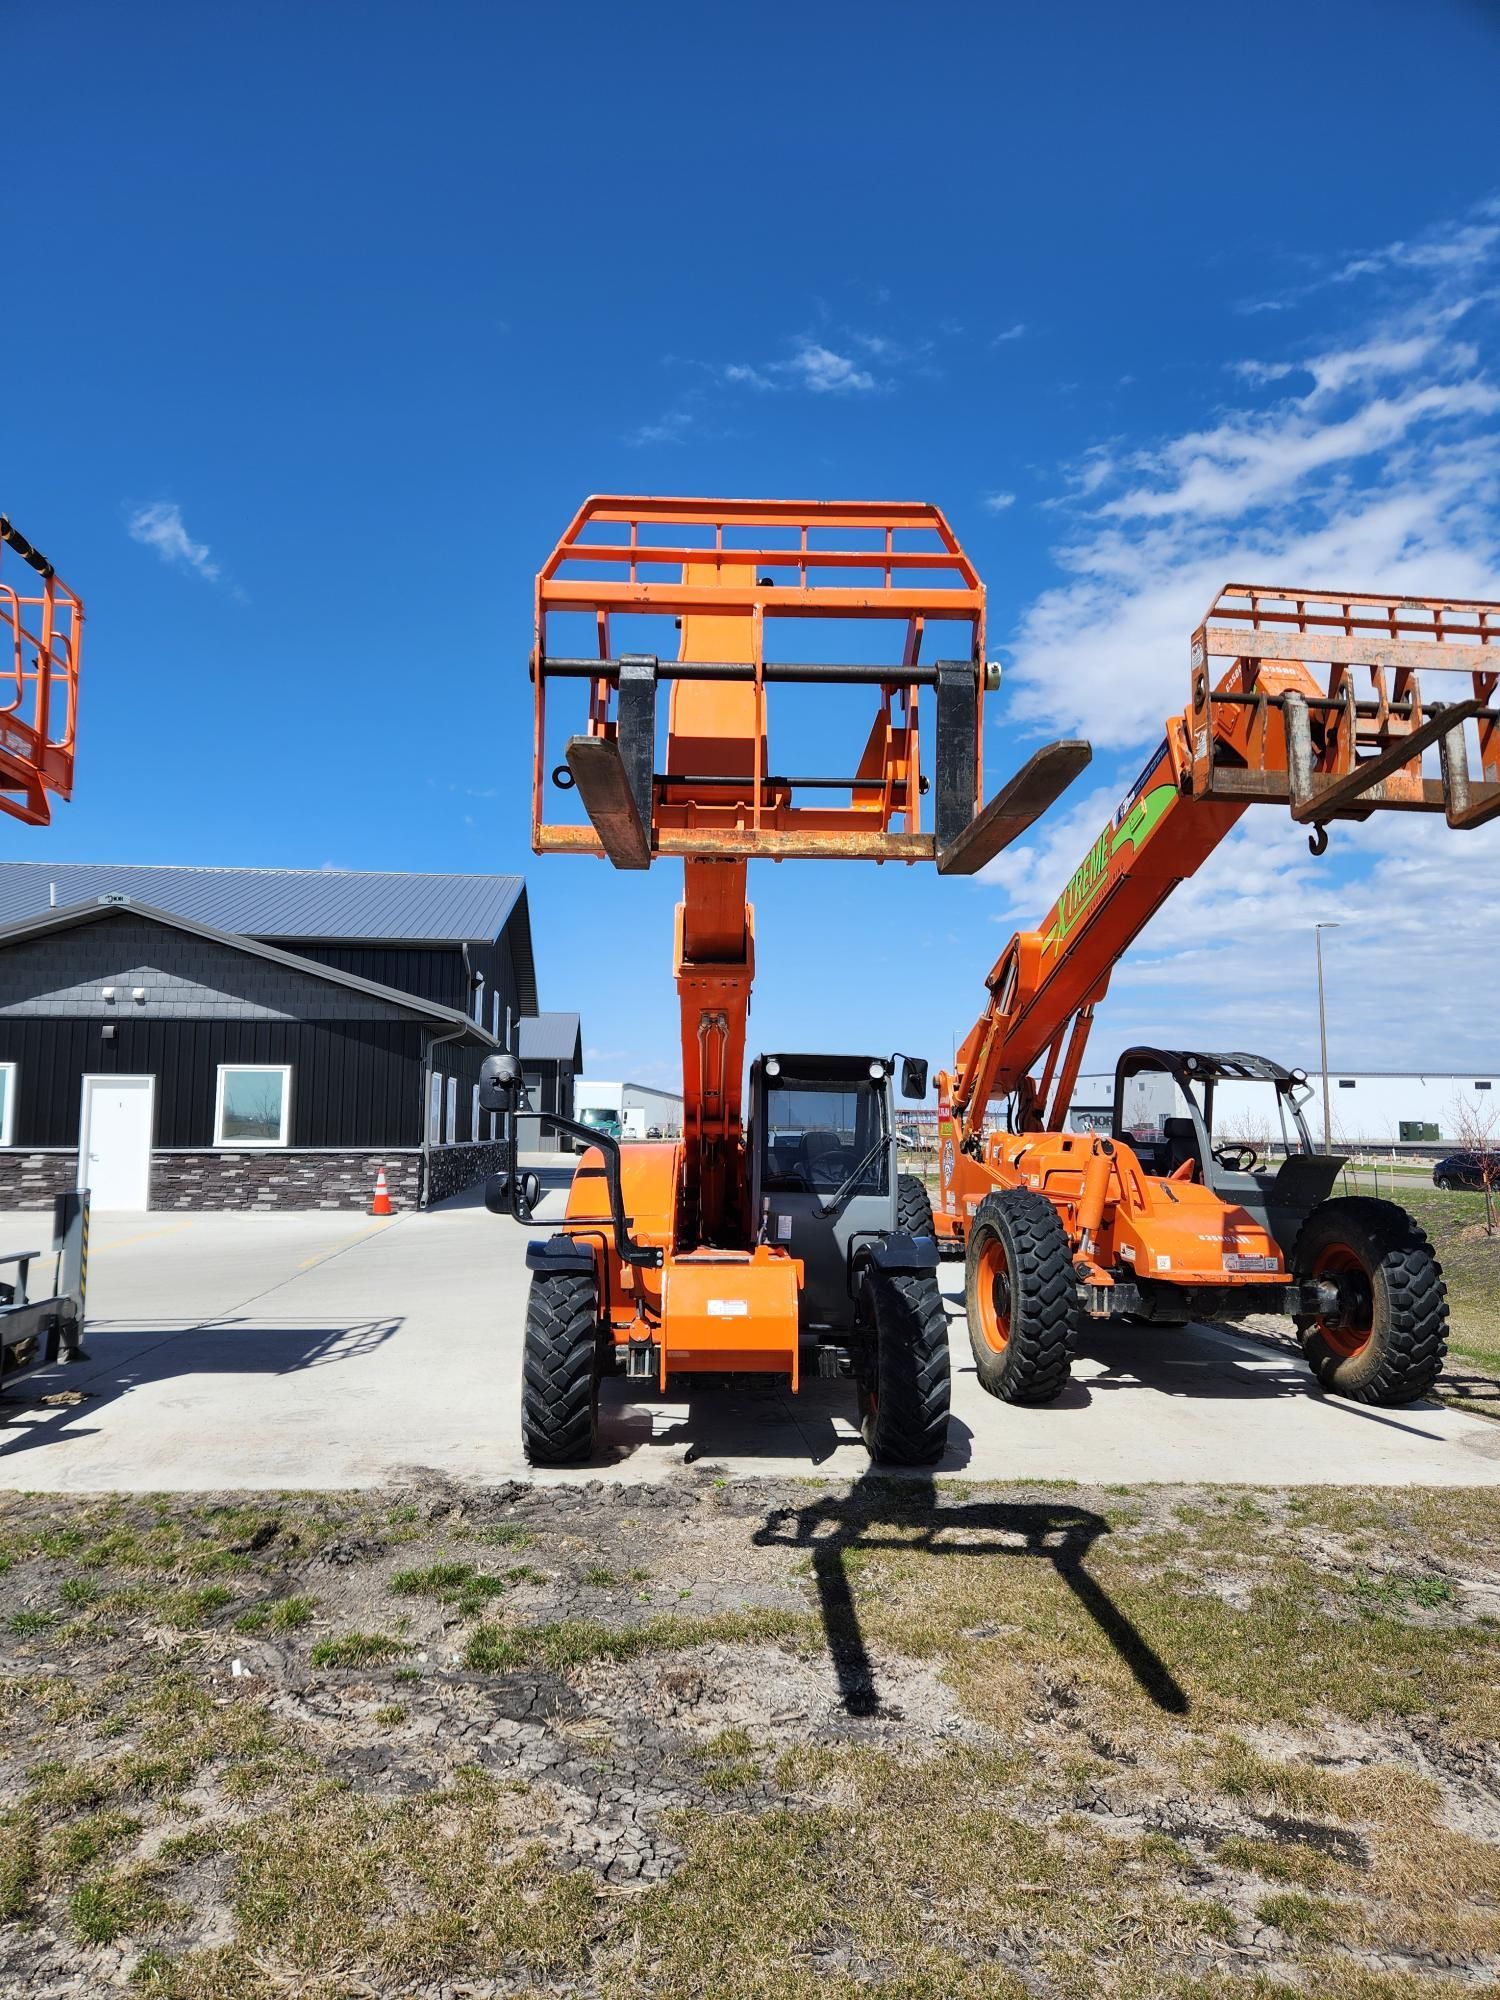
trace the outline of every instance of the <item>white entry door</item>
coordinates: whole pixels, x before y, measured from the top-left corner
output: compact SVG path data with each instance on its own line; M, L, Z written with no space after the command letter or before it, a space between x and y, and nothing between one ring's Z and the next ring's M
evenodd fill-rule
M78 1186L90 1188L94 1209L143 1211L148 1208L151 1147L154 1123L154 1076L84 1076Z

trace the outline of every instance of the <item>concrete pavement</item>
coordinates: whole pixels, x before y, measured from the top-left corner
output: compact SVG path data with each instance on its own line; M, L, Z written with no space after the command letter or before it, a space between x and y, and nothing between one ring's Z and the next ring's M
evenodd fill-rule
M526 1233L463 1199L431 1213L379 1221L334 1214L96 1216L91 1253L87 1363L24 1380L0 1407L0 1487L65 1491L366 1487L420 1467L476 1482L531 1476L520 1454L517 1415ZM1500 1424L1434 1404L1378 1412L1322 1395L1294 1353L1214 1329L1089 1331L1068 1393L1044 1410L1015 1410L986 1397L976 1383L962 1314L960 1266L944 1265L955 1373L948 1474L975 1479L1500 1485ZM732 1474L857 1476L868 1462L852 1423L849 1384L812 1381L798 1398L775 1386L697 1390L678 1401L641 1398L613 1380L604 1387L601 1463L580 1476L632 1481L668 1478L689 1453ZM45 1217L0 1215L0 1250L46 1241ZM555 1191L545 1198L542 1218L562 1207Z

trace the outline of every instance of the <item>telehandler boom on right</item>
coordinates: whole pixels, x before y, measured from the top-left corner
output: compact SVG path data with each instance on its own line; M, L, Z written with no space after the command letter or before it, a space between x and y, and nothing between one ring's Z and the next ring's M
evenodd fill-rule
M1309 1363L1324 1386L1367 1404L1398 1405L1425 1395L1441 1372L1448 1312L1440 1268L1418 1222L1393 1202L1331 1196L1344 1158L1314 1151L1300 1108L1306 1080L1261 1056L1135 1048L1120 1059L1109 1134L1063 1130L1095 1011L1117 962L1178 884L1193 875L1254 802L1282 805L1312 830L1313 853L1327 849L1327 824L1385 810L1440 812L1460 831L1500 816L1500 604L1307 592L1227 585L1191 639L1192 698L1038 930L1015 934L988 974L988 1003L947 1073L939 1073L939 1241L964 1246L969 1333L982 1385L1004 1401L1044 1403L1063 1389L1083 1317L1171 1324L1276 1312L1292 1316ZM1271 1091L1286 1156L1272 1173L1249 1146L1214 1138L1215 1096L1228 1078ZM1468 679L1459 699L1426 701L1423 675ZM1009 1130L987 1130L993 1100L1007 1101ZM1434 750L1441 774L1422 770Z

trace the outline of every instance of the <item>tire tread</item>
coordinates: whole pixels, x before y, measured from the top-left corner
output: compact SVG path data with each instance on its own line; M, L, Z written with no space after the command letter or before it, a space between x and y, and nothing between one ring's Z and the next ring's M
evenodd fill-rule
M597 1428L598 1353L598 1296L594 1275L578 1271L538 1272L533 1275L527 1306L522 1373L522 1437L526 1456L532 1464L556 1466L581 1463L592 1454Z

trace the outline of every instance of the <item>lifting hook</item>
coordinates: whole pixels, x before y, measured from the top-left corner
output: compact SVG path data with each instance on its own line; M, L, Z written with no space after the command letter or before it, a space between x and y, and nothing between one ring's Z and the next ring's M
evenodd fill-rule
M1310 851L1314 856L1320 856L1327 851L1329 843L1329 837L1327 829L1323 824L1317 824L1309 836L1308 843Z

